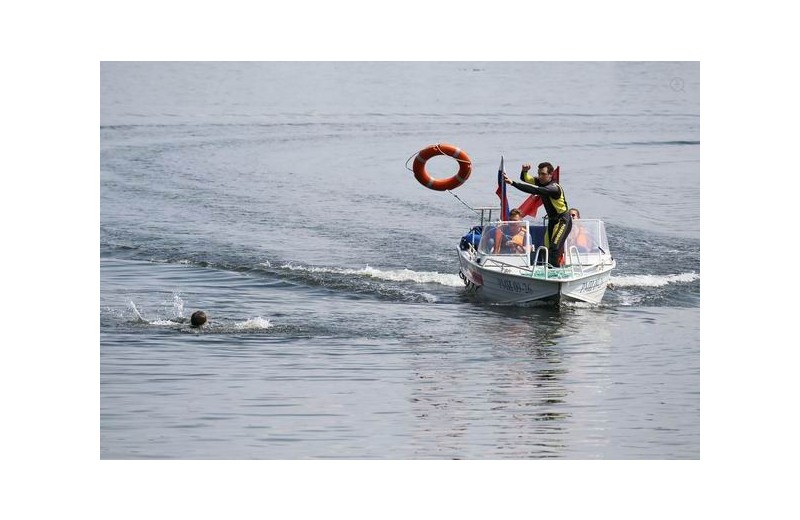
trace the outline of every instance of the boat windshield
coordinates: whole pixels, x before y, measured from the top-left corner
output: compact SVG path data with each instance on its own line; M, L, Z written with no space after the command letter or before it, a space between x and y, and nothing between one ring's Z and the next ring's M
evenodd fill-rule
M531 250L531 241L529 229L529 221L525 220L519 221L500 221L487 224L484 229L477 249L479 254L504 255L516 255L529 254Z
M609 253L610 250L608 244L604 224L601 220L593 219L573 219L571 231L566 240L565 244L565 248L576 247L580 253Z

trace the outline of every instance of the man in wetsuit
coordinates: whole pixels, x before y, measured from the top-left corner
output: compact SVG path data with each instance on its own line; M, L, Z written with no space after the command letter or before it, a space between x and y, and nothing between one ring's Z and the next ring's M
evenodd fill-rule
M556 267L561 266L564 243L572 227L572 220L569 213L569 207L566 201L563 188L552 180L553 166L548 162L544 162L538 165L538 178L532 178L529 173L531 164L523 164L520 177L524 182L511 181L504 173L504 181L522 191L540 196L548 217L548 231L546 239L546 244L548 251L549 263Z

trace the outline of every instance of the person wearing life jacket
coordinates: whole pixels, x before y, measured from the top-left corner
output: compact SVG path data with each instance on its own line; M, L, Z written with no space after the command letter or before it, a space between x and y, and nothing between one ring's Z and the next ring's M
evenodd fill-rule
M504 237L503 247L505 251L518 254L526 252L526 230L524 226L519 223L522 219L522 215L519 209L511 209L509 218L513 223L509 225L509 234Z
M564 243L572 227L572 220L569 214L568 207L563 188L552 180L552 176L554 168L550 162L543 162L538 165L537 178L533 178L529 173L531 165L526 163L522 165L520 177L523 182L512 181L507 175L503 174L505 182L522 191L540 196L548 217L548 229L545 240L550 264L556 267L561 267L563 260L563 251Z
M580 211L576 208L569 208L569 214L573 221L573 226L569 236L570 244L575 245L579 252L589 252L591 249L592 238L584 227L580 223L575 221L580 220Z

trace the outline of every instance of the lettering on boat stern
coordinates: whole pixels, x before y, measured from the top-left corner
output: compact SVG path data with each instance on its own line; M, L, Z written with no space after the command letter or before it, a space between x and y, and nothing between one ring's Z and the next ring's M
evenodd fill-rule
M577 293L589 293L594 292L600 290L604 287L608 280L609 276L605 276L589 280L582 283Z
M528 283L511 280L504 279L500 278L498 281L498 285L503 289L510 292L519 293L526 293L526 294L534 292L530 285Z

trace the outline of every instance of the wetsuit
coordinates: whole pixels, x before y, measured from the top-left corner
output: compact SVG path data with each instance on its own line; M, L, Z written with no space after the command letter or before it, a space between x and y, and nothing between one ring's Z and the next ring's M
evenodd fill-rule
M544 185L539 185L539 180L528 175L522 174L521 178L532 181L532 183L513 181L511 185L522 191L540 196L548 217L548 231L545 239L548 250L549 264L559 267L564 244L572 226L572 219L569 214L569 207L565 198L564 190L553 180Z

